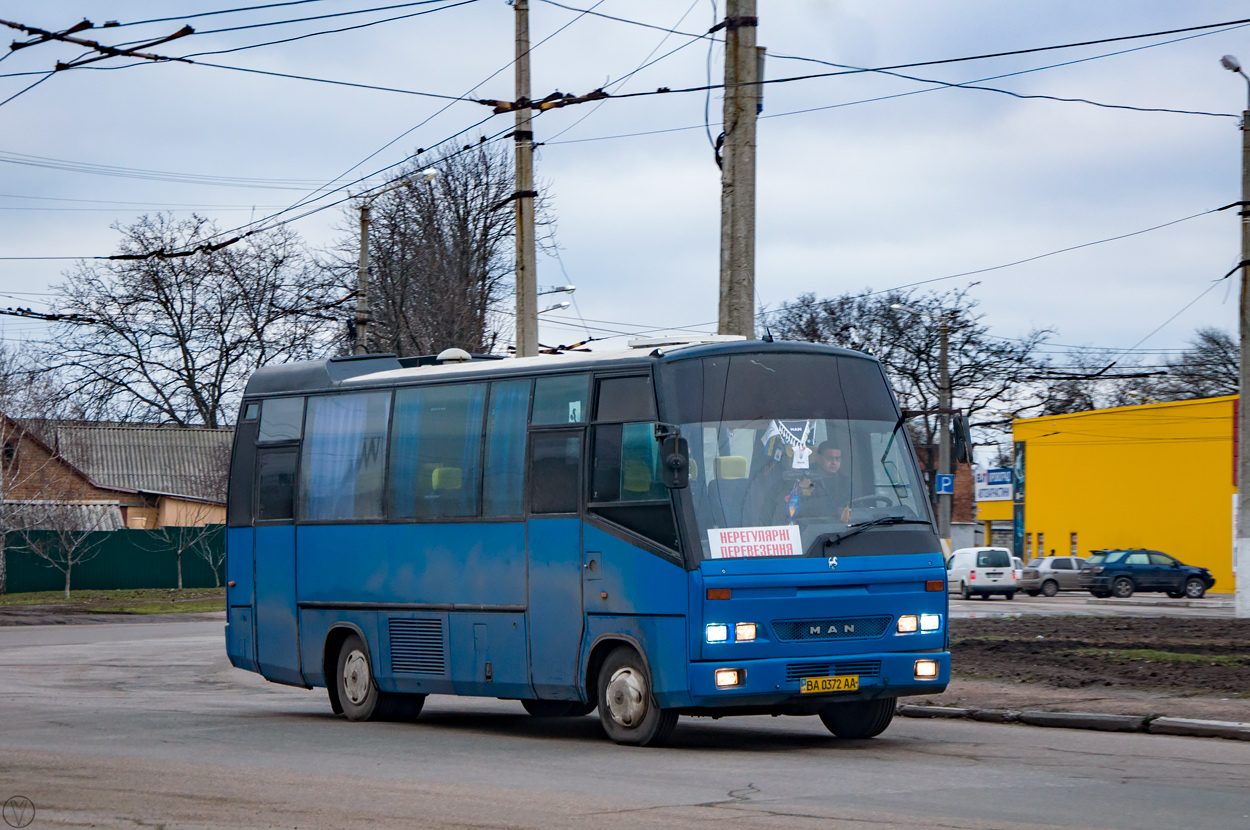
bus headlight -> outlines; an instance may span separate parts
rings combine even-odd
[[[941,626],[941,615],[937,614],[922,614],[920,617],[920,630],[923,632],[932,632],[940,630]]]
[[[755,623],[737,623],[735,626],[735,640],[740,642],[745,641],[752,641],[756,639],[757,633],[757,627]]]
[[[896,627],[897,633],[904,634],[915,633],[918,629],[918,618],[914,615],[903,615],[898,618]]]
[[[727,642],[729,629],[727,624],[710,624],[706,626],[706,641],[711,643]]]
[[[914,675],[916,679],[935,679],[938,674],[938,663],[933,660],[916,660],[914,666]]]

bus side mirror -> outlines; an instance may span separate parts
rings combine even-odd
[[[689,482],[689,450],[687,440],[677,435],[671,435],[664,438],[661,442],[661,460],[663,471],[663,477],[665,486],[670,489],[683,489],[687,487]]]
[[[953,417],[951,427],[953,438],[954,461],[967,464],[972,463],[973,444],[968,421],[963,413],[957,413]]]

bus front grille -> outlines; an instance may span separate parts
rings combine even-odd
[[[885,633],[892,618],[888,616],[873,616],[852,618],[773,621],[772,627],[778,640],[789,642],[872,638],[881,636]]]
[[[856,661],[816,662],[791,663],[786,666],[786,678],[790,681],[795,681],[805,677],[813,677],[854,674],[863,677],[879,677],[881,672],[881,660],[860,660]]]
[[[407,673],[445,675],[445,663],[442,620],[436,619],[404,619],[390,618],[389,623],[391,669],[393,674]]]

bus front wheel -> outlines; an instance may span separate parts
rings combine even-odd
[[[678,719],[677,711],[660,709],[652,693],[651,680],[645,664],[636,651],[628,646],[619,646],[608,654],[599,671],[597,694],[599,716],[607,736],[619,744],[642,746],[663,744],[674,729]]]
[[[380,691],[374,678],[367,648],[361,637],[354,632],[344,640],[340,648],[336,666],[335,680],[339,703],[348,719],[354,721],[383,720],[412,720],[418,716],[424,704],[425,695],[389,693]]]
[[[865,739],[874,737],[884,732],[894,717],[896,706],[896,698],[888,697],[865,701],[829,704],[819,711],[819,717],[826,727],[837,737],[849,739]]]

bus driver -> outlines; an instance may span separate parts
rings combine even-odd
[[[827,519],[836,518],[844,523],[850,521],[850,484],[846,475],[840,473],[842,454],[841,448],[832,441],[824,441],[816,452],[813,474],[799,478],[789,492],[785,494],[775,512],[775,524],[793,524],[800,520]]]

